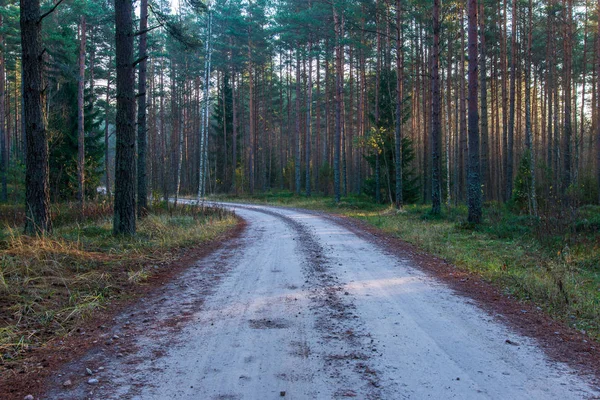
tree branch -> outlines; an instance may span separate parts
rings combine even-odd
[[[145,55],[145,56],[138,58],[135,62],[134,60],[133,66],[134,68],[140,63],[148,59],[148,55]]]
[[[41,23],[43,19],[49,15],[56,10],[56,8],[65,0],[58,0],[58,2],[56,3],[46,12],[39,18],[38,23]]]
[[[147,33],[158,28],[163,27],[163,24],[161,23],[157,25],[146,29],[141,31],[137,31],[134,35],[135,36],[139,36],[143,34]]]

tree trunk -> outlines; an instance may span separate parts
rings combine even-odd
[[[26,152],[26,170],[25,183],[26,189],[26,211],[25,234],[43,234],[51,230],[51,225],[49,207],[49,175],[47,135],[43,112],[43,106],[44,86],[42,80],[42,54],[40,8],[39,0],[20,0],[20,16],[22,63],[23,110]]]
[[[77,198],[79,203],[80,211],[83,212],[85,195],[85,190],[84,186],[85,176],[84,170],[85,166],[85,143],[84,120],[84,95],[85,73],[85,60],[86,38],[86,21],[85,16],[81,16],[79,28],[79,40],[80,40],[78,61],[79,65],[78,87],[77,108],[78,153],[77,158],[77,177],[78,187]]]
[[[105,172],[105,177],[106,193],[109,198],[111,197],[110,161],[109,158],[109,119],[110,97],[110,70],[107,70],[106,98],[105,113],[105,123],[104,136],[105,152],[104,156]],[[109,56],[108,65],[110,69],[112,57]]]
[[[333,162],[334,174],[334,188],[335,202],[340,203],[340,157],[341,135],[341,116],[342,94],[343,75],[342,63],[341,40],[343,32],[341,31],[340,18],[334,5],[333,12],[335,29],[336,43],[335,47],[336,57],[336,71],[335,76],[336,80],[335,87],[335,122],[334,145],[334,158]]]
[[[404,50],[402,46],[403,39],[402,34],[402,9],[401,0],[396,0],[396,73],[397,77],[396,84],[396,108],[395,145],[395,203],[397,210],[403,207],[402,185],[402,128],[403,118],[402,114],[403,92],[403,54]]]
[[[458,186],[458,196],[457,201],[464,201],[466,197],[465,195],[466,181],[467,161],[466,161],[468,150],[468,141],[467,132],[468,128],[467,123],[467,99],[465,73],[465,66],[466,62],[465,57],[465,41],[464,18],[464,9],[461,9],[461,15],[460,19],[461,23],[461,35],[460,58],[460,112],[460,123],[459,146],[459,152],[458,156],[459,162],[458,180],[456,183]]]
[[[248,50],[248,71],[249,83],[248,87],[249,93],[249,127],[250,131],[249,134],[250,140],[249,153],[249,158],[246,164],[249,171],[249,179],[250,195],[254,194],[255,167],[254,164],[254,144],[255,124],[254,120],[255,114],[254,89],[254,78],[253,63],[252,61],[250,32],[248,32],[248,39],[249,43]]]
[[[598,202],[600,205],[600,106],[596,110],[596,170],[598,190]],[[597,86],[597,92],[600,93],[600,39],[597,42],[597,76],[596,80]],[[600,19],[600,0],[598,0],[597,9],[597,13],[599,21]],[[600,24],[598,24],[598,37],[600,38]]]
[[[431,134],[432,142],[431,146],[432,162],[432,214],[437,215],[441,214],[441,178],[440,163],[441,141],[441,101],[439,72],[440,30],[440,0],[433,0],[433,44],[431,58],[431,78],[432,112],[432,119]]]
[[[201,121],[200,140],[199,180],[197,200],[205,197],[206,193],[206,185],[208,169],[208,138],[209,120],[210,84],[212,45],[211,41],[212,37],[212,12],[208,10],[208,18],[207,35],[205,43],[205,47],[204,94],[203,98],[204,104]],[[252,100],[253,92],[251,86],[250,91],[250,113],[252,119]],[[253,191],[254,179],[251,179],[251,190]],[[248,54],[250,57],[251,46],[248,46]],[[252,84],[251,68],[250,70],[250,79]],[[251,133],[253,129],[251,122]],[[249,65],[253,65],[250,61]],[[253,165],[251,170],[253,173]],[[250,42],[250,35],[248,39]]]
[[[527,50],[527,56],[525,62],[525,91],[526,143],[527,154],[529,165],[528,167],[530,176],[529,183],[529,190],[528,190],[530,214],[537,215],[537,202],[535,190],[535,158],[533,142],[533,137],[531,117],[531,67],[532,59],[531,55],[532,51],[532,0],[529,0],[528,13],[528,27]]]
[[[138,80],[137,131],[138,136],[137,139],[138,154],[137,165],[137,211],[138,217],[142,217],[146,214],[147,206],[147,173],[146,169],[147,149],[147,126],[146,122],[147,100],[146,92],[147,50],[147,35],[148,9],[148,0],[140,0],[140,20],[139,27],[140,35],[138,56],[141,61],[139,63]]]
[[[478,52],[477,39],[478,35],[477,0],[468,0],[468,54],[469,58],[468,75],[469,86],[468,105],[468,216],[468,222],[475,224],[480,223],[482,218],[482,209],[480,165],[479,121],[478,98]]]
[[[511,58],[510,81],[510,105],[508,127],[507,149],[506,170],[506,178],[505,199],[510,200],[512,196],[513,186],[513,168],[514,162],[513,160],[514,144],[515,106],[516,88],[517,47],[517,43],[516,39],[517,35],[516,31],[517,27],[517,23],[512,23],[511,32]],[[512,21],[517,21],[517,0],[513,0],[512,9]]]
[[[295,75],[296,73],[295,92],[295,133],[294,154],[295,176],[294,186],[296,195],[299,195],[301,191],[301,151],[300,128],[301,113],[300,112],[300,87],[301,83],[300,64],[300,50],[298,45],[296,52],[296,68]]]
[[[309,40],[308,49],[308,61],[309,65],[308,70],[308,78],[306,103],[306,125],[305,154],[306,161],[305,162],[306,177],[305,182],[305,192],[307,197],[311,197],[311,158],[312,132],[312,87],[313,83],[312,76],[312,42]]]
[[[563,160],[562,186],[563,194],[565,194],[571,183],[571,149],[572,125],[572,63],[571,59],[572,49],[572,31],[571,27],[572,21],[572,0],[563,0],[563,8],[565,13],[564,30],[564,92],[564,133],[562,138]]]
[[[237,195],[238,191],[237,180],[236,181],[237,173],[237,123],[238,125],[237,116],[236,91],[236,74],[234,70],[232,73],[232,112],[233,118],[232,125],[232,192]]]
[[[133,63],[134,45],[133,18],[133,5],[131,0],[115,0],[116,44],[117,83],[116,138],[115,178],[114,220],[113,227],[114,234],[134,235],[136,231],[135,197],[135,76]]]
[[[485,199],[491,198],[489,172],[489,140],[488,117],[487,86],[487,53],[485,33],[485,2],[480,0],[479,7],[479,19],[480,57],[479,63],[480,67],[480,96],[481,102],[480,109],[481,141],[480,180],[483,185],[483,192]]]
[[[0,177],[1,181],[0,198],[0,202],[7,202],[8,200],[7,177],[9,165],[8,138],[8,128],[6,122],[6,86],[6,74],[4,50],[0,54]],[[3,31],[4,25],[3,16],[0,14],[0,47],[3,48],[5,44]]]

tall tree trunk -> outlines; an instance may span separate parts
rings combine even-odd
[[[440,0],[434,0],[433,5],[433,44],[431,58],[431,74],[432,108],[432,128],[431,126],[432,150],[432,214],[437,215],[441,213],[441,173],[440,169],[441,137],[441,101],[439,72],[440,30]]]
[[[135,75],[133,63],[134,45],[133,18],[133,5],[131,0],[115,0],[116,44],[116,54],[117,74],[116,87],[117,91],[116,136],[115,179],[114,217],[113,228],[114,234],[134,235],[136,231],[135,196]]]
[[[308,49],[308,61],[309,65],[308,70],[308,75],[306,115],[306,128],[305,151],[305,155],[306,159],[305,164],[306,173],[305,186],[306,196],[311,197],[311,158],[312,132],[312,87],[313,83],[312,76],[312,42],[309,40]]]
[[[572,22],[572,0],[563,0],[563,8],[565,13],[564,30],[564,92],[564,133],[562,139],[563,163],[562,186],[564,195],[571,183],[571,149],[572,125],[572,62],[571,58],[572,50],[572,30],[571,26]]]
[[[526,143],[527,155],[529,163],[528,167],[530,176],[529,183],[529,203],[530,213],[537,216],[537,202],[535,190],[535,158],[533,142],[533,137],[531,117],[531,84],[532,42],[532,0],[529,0],[528,13],[528,26],[527,49],[527,56],[525,62],[525,91]]]
[[[316,190],[320,192],[320,171],[322,159],[321,156],[321,145],[320,141],[321,131],[321,119],[320,96],[321,92],[320,91],[320,52],[317,52],[316,61],[316,84],[315,107],[316,112],[315,129],[315,136],[316,140],[315,147],[314,173],[315,185]]]
[[[181,185],[183,158],[184,130],[185,107],[184,100],[185,85],[182,81],[183,88],[181,88],[179,95],[180,97],[176,100],[181,106],[177,108],[178,117],[175,123],[179,124],[178,131],[178,149],[177,154],[176,175],[175,196],[174,205],[177,206],[180,193]],[[177,90],[174,90],[172,96],[178,97]],[[176,82],[174,86],[175,89]]]
[[[237,195],[238,191],[237,181],[236,176],[237,178],[237,123],[238,125],[237,116],[236,91],[236,75],[235,71],[232,71],[232,112],[233,118],[232,125],[232,192]]]
[[[0,52],[0,177],[1,181],[0,198],[0,202],[7,202],[8,200],[7,177],[9,165],[8,139],[9,133],[6,122],[6,71],[4,51]],[[3,15],[0,15],[0,47],[4,50],[5,43],[3,31],[4,27]]]
[[[546,60],[548,66],[546,79],[547,97],[547,143],[546,168],[551,169],[553,165],[553,128],[552,124],[554,119],[553,114],[553,102],[554,64],[552,54],[553,45],[551,43],[554,37],[552,32],[553,26],[553,20],[551,10],[552,3],[547,5],[548,12],[547,19],[547,37]],[[549,195],[549,191],[545,194]]]
[[[477,10],[478,12],[477,0],[468,0],[468,54],[469,58],[468,77],[469,85],[468,108],[468,218],[468,222],[476,224],[480,223],[482,218],[482,200],[481,187],[480,164],[479,118],[478,101],[478,48],[477,43],[478,34],[477,29],[478,25]]]
[[[585,133],[584,126],[585,117],[586,91],[588,52],[588,26],[587,21],[589,17],[588,3],[586,0],[585,5],[585,21],[583,50],[582,93],[582,97],[580,115],[579,137],[575,141],[577,150],[575,168],[575,180],[577,183],[579,171],[583,165],[584,151],[584,139]]]
[[[249,30],[248,35],[249,44],[248,49],[248,69],[249,83],[248,87],[249,93],[249,130],[250,128],[249,136],[250,140],[249,153],[249,158],[246,165],[248,166],[249,172],[249,180],[250,194],[254,194],[255,169],[254,156],[254,146],[255,124],[254,118],[255,114],[254,87],[254,68],[252,60],[250,32]]]
[[[171,86],[170,94],[171,108],[171,152],[170,185],[174,184],[175,193],[174,206],[176,207],[178,203],[178,198],[179,194],[178,189],[180,173],[180,167],[179,163],[180,157],[179,146],[180,130],[181,126],[180,121],[182,114],[180,111],[180,107],[184,107],[179,98],[179,84],[177,75],[178,71],[177,65],[173,56],[171,56],[171,66],[170,70],[171,74],[171,78],[170,82]]]
[[[597,107],[596,112],[596,170],[598,190],[598,202],[600,205],[600,107],[596,106]],[[597,39],[597,75],[596,80],[597,88],[597,92],[600,93],[600,39]],[[598,0],[597,8],[597,12],[598,20],[600,20],[600,0]],[[598,38],[600,38],[600,28],[600,24],[598,24]],[[598,103],[600,104],[600,100]]]
[[[451,162],[452,156],[451,143],[453,122],[452,119],[452,78],[453,56],[453,40],[450,38],[448,45],[448,51],[447,74],[446,83],[447,87],[446,91],[447,111],[446,115],[447,121],[447,126],[445,138],[446,164],[446,202],[447,208],[451,206],[452,197],[451,186]]]
[[[380,22],[379,13],[380,8],[379,5],[379,0],[376,0],[376,11],[375,20],[377,33],[376,34],[376,59],[377,57],[376,65],[375,98],[375,130],[376,138],[379,136],[380,129],[379,122],[380,93],[382,64],[381,57],[381,36],[379,32],[379,20]],[[381,203],[381,175],[380,156],[379,141],[376,139],[375,153],[375,195],[376,203]]]
[[[147,206],[147,173],[146,169],[147,151],[147,126],[146,122],[147,102],[146,90],[147,52],[147,39],[148,5],[148,0],[140,0],[140,20],[139,27],[140,35],[138,56],[140,60],[139,64],[138,79],[138,89],[137,128],[137,145],[138,149],[137,168],[137,211],[138,217],[142,217],[146,214]]]
[[[513,168],[514,162],[513,158],[514,146],[515,108],[516,90],[517,46],[517,23],[513,22],[517,20],[517,0],[513,0],[512,7],[512,21],[513,21],[511,29],[511,58],[510,81],[510,105],[508,127],[506,171],[506,178],[505,199],[508,200],[512,197],[513,185]]]
[[[85,190],[84,186],[85,176],[84,170],[85,166],[85,143],[84,120],[84,96],[85,74],[85,60],[86,38],[86,21],[85,16],[81,16],[79,27],[79,41],[80,39],[78,61],[79,67],[77,105],[77,130],[78,136],[77,175],[78,188],[77,197],[81,212],[83,212],[85,195]]]
[[[334,4],[333,9],[336,41],[335,48],[335,61],[336,65],[335,82],[335,122],[334,145],[334,158],[333,162],[334,172],[334,190],[335,202],[339,203],[341,197],[340,188],[340,157],[341,135],[341,124],[342,90],[343,80],[342,57],[342,49],[341,41],[343,33],[341,29],[340,18]]]
[[[169,182],[168,178],[169,170],[168,166],[167,141],[167,133],[165,127],[165,95],[164,97],[165,89],[164,81],[165,65],[165,58],[164,55],[161,59],[161,65],[159,79],[161,97],[160,98],[160,130],[161,142],[162,174],[162,183],[163,199],[166,203],[168,209],[169,205],[169,188],[168,184]]]
[[[509,0],[504,0],[502,23],[502,29],[501,52],[502,86],[502,160],[501,171],[502,177],[501,182],[503,183],[501,191],[503,200],[507,201],[506,195],[507,177],[506,173],[508,168],[508,116],[509,112],[508,103],[509,96],[508,83],[508,52],[507,48],[508,34],[507,26],[508,14],[507,5]]]
[[[198,201],[206,196],[206,185],[208,170],[208,136],[209,122],[210,84],[212,46],[212,12],[208,10],[208,17],[207,36],[205,42],[204,94],[203,99],[204,103],[202,111],[200,138],[200,157],[199,170]],[[251,133],[254,129],[252,119],[253,89],[251,85],[250,92]],[[248,31],[248,39],[249,41],[248,52],[249,58],[251,54],[250,35]],[[254,188],[254,180],[252,177],[251,182],[251,192]],[[254,168],[251,163],[251,176],[253,177]],[[252,85],[252,71],[250,67],[250,80]],[[251,57],[249,65],[252,66]]]
[[[480,180],[483,185],[483,193],[486,199],[491,198],[489,172],[489,141],[488,118],[487,85],[487,53],[485,33],[485,2],[480,0],[479,5],[479,17],[480,59],[479,58],[480,71],[480,95],[481,103],[480,107],[481,111],[480,117],[481,133],[481,141]]]
[[[459,153],[459,174],[458,172],[459,179],[457,182],[459,195],[456,201],[464,201],[466,197],[465,194],[466,182],[467,162],[464,160],[467,158],[468,150],[468,144],[467,107],[467,102],[466,83],[465,74],[466,76],[465,66],[466,62],[465,57],[465,41],[464,18],[464,3],[461,7],[461,14],[460,18],[461,24],[461,35],[460,58],[460,106],[459,110],[460,116]]]
[[[104,137],[104,142],[105,146],[104,153],[105,177],[106,193],[109,198],[111,197],[111,190],[110,167],[111,163],[109,157],[109,119],[110,97],[110,83],[111,79],[110,74],[110,69],[113,57],[109,56],[107,73],[106,86],[105,122]]]
[[[301,83],[300,62],[300,46],[297,47],[296,54],[296,68],[295,75],[296,73],[295,92],[295,132],[294,155],[295,177],[295,193],[299,195],[301,191],[301,143],[300,136],[301,128],[300,124],[301,120],[300,103],[300,98],[301,92],[300,87]]]
[[[26,212],[25,233],[30,234],[42,234],[51,230],[51,225],[49,207],[49,175],[47,135],[43,111],[44,86],[42,80],[42,54],[40,8],[39,0],[20,0],[20,16],[22,63],[23,110],[26,151],[26,174],[25,178],[26,202]]]
[[[403,118],[402,114],[403,92],[403,54],[404,50],[402,44],[403,40],[402,31],[402,7],[401,0],[396,0],[396,74],[397,78],[396,83],[396,108],[395,145],[395,203],[397,210],[403,206],[402,185],[402,128]]]

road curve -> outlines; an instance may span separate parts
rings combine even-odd
[[[168,330],[173,324],[154,322],[138,330],[133,340],[136,351],[102,359],[103,368],[95,373],[100,382],[92,387],[84,383],[69,391],[59,387],[49,393],[49,398],[80,398],[189,399],[325,399],[349,398],[370,399],[577,399],[599,397],[599,392],[565,365],[550,362],[533,340],[520,336],[469,301],[399,258],[318,214],[298,210],[249,205],[227,205],[248,223],[244,234],[236,243],[198,262],[198,268],[191,268],[164,289],[160,295],[141,304],[136,312],[121,316],[115,323],[121,333],[130,323],[143,325],[137,318],[148,314],[158,321],[184,311],[187,317],[177,330]],[[96,353],[79,363],[91,363]]]

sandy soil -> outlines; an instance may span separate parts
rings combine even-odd
[[[598,398],[600,391],[568,365],[549,360],[537,342],[522,335],[436,279],[416,268],[409,258],[383,248],[343,225],[314,213],[263,206],[231,205],[248,224],[244,234],[204,259],[127,312],[116,318],[103,335],[104,342],[81,358],[56,372],[43,398],[58,399],[316,399],[349,398],[372,399],[567,399]]]

